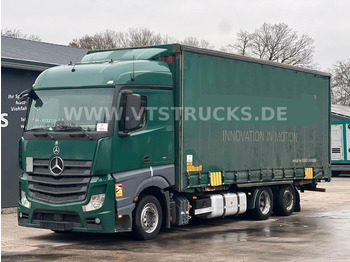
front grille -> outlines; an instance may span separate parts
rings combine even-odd
[[[60,175],[54,176],[49,169],[49,160],[35,159],[33,165],[33,172],[28,172],[28,188],[30,197],[47,202],[56,204],[80,201],[85,199],[88,186],[91,176],[90,176],[92,161],[74,161],[68,160],[64,161],[64,170]]]
[[[43,211],[37,211],[33,214],[32,219],[32,223],[35,224],[40,224],[40,222],[44,221],[44,222],[48,221],[49,222],[67,222],[72,223],[74,227],[82,227],[82,223],[78,214],[74,212],[65,212],[55,211],[54,213],[49,211]]]

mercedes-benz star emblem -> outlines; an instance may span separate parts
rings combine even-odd
[[[56,156],[52,158],[49,163],[49,167],[50,171],[54,176],[58,176],[59,175],[63,172],[64,168],[64,164],[63,159],[57,156]]]
[[[56,145],[53,149],[53,153],[56,155],[58,155],[60,151],[60,148],[57,146]]]

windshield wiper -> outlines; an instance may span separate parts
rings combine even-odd
[[[90,139],[88,140],[93,140],[93,139],[82,127],[78,126],[73,126],[61,125],[60,127],[59,125],[59,130],[62,131],[81,131],[83,134],[84,135],[88,137]]]
[[[46,128],[35,128],[31,129],[25,131],[29,132],[28,131],[38,132],[36,131],[43,132],[45,133],[36,133],[33,135],[37,137],[40,136],[46,137],[48,136],[52,139],[54,140],[55,139],[53,135],[48,132],[49,130]]]

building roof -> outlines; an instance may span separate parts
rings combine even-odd
[[[1,36],[1,66],[4,67],[16,68],[34,70],[42,71],[52,66],[68,64],[70,61],[74,62],[80,62],[82,58],[87,52],[89,50],[60,45],[23,39]]]
[[[332,105],[331,108],[332,118],[338,120],[343,120],[350,119],[350,108],[349,106],[337,105]]]

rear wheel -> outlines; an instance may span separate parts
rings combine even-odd
[[[291,185],[284,185],[279,188],[275,198],[275,206],[274,211],[277,215],[288,216],[292,214],[294,210],[296,203],[296,195],[294,187]]]
[[[265,220],[269,218],[272,212],[273,204],[273,195],[271,189],[268,187],[263,187],[258,190],[258,192],[256,196],[254,209],[250,212],[254,219],[261,220]]]
[[[146,240],[155,238],[158,234],[161,226],[162,220],[162,213],[161,206],[157,198],[151,195],[149,195],[142,198],[138,204],[135,211],[134,222],[134,226],[133,230],[137,238],[141,240]]]

